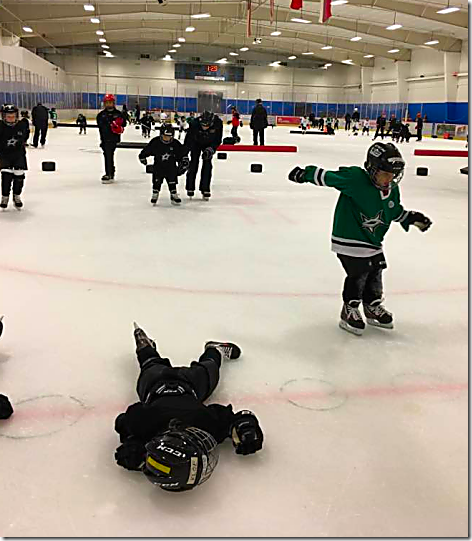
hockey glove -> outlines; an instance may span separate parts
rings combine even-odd
[[[306,182],[304,178],[305,169],[301,168],[297,166],[298,167],[296,167],[290,171],[288,178],[293,182],[298,183],[302,183]]]
[[[146,166],[147,164],[147,158],[139,158],[139,160],[141,163],[142,164]]]
[[[4,420],[9,418],[13,413],[13,409],[11,404],[8,398],[4,395],[0,394],[0,419]]]
[[[2,321],[4,316],[2,316],[4,315],[0,316],[0,336],[2,335],[3,329],[3,323]]]
[[[140,471],[144,464],[146,452],[145,446],[138,440],[131,437],[116,449],[115,456],[116,463],[122,467],[129,470]]]
[[[124,129],[122,125],[123,123],[123,118],[119,117],[118,116],[111,124],[111,131],[116,134],[122,134],[124,131]]]
[[[180,160],[180,161],[178,165],[177,174],[177,176],[179,176],[183,174],[189,169],[190,161],[188,157],[186,156]]]
[[[405,219],[405,225],[408,226],[413,225],[417,227],[420,231],[424,232],[432,225],[432,221],[427,217],[421,213],[416,211],[409,211],[408,215]]]
[[[236,413],[232,423],[230,432],[233,444],[236,450],[236,454],[248,455],[254,453],[262,448],[263,438],[263,434],[256,416],[251,411],[245,410]]]
[[[205,160],[211,160],[215,151],[212,147],[208,147],[204,149],[202,153],[202,159]]]

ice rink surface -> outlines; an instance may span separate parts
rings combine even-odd
[[[0,313],[5,314],[5,330],[0,342],[0,392],[10,396],[16,411],[10,421],[0,422],[0,536],[379,536],[466,536],[468,532],[467,345],[468,177],[459,173],[467,159],[413,157],[414,147],[464,149],[465,141],[426,140],[399,145],[408,164],[401,188],[404,208],[422,211],[435,222],[425,235],[414,228],[407,234],[395,223],[386,237],[385,306],[395,314],[395,330],[368,328],[360,339],[338,329],[344,273],[330,246],[332,214],[338,195],[337,190],[290,183],[286,175],[293,166],[314,164],[333,169],[341,165],[362,165],[372,137],[353,137],[340,130],[335,137],[290,135],[287,127],[266,130],[266,144],[298,144],[298,154],[229,153],[226,161],[215,160],[212,201],[187,200],[181,176],[182,207],[171,207],[166,186],[157,207],[150,206],[150,181],[134,150],[117,150],[117,179],[113,185],[101,185],[103,169],[96,128],[81,136],[75,128],[50,129],[46,149],[28,150],[29,165],[21,213],[11,207],[0,215]],[[211,479],[195,491],[172,495],[152,486],[140,473],[129,472],[115,465],[114,452],[119,440],[113,429],[115,416],[136,400],[135,383],[138,372],[131,326],[134,319],[157,341],[160,352],[178,364],[187,364],[199,355],[206,339],[233,340],[244,350],[240,360],[223,366],[221,382],[211,400],[256,412],[265,433],[264,451],[249,457],[236,456],[229,441],[220,447],[220,462]],[[41,173],[42,160],[55,160],[58,172]],[[128,127],[124,140],[142,141],[140,132]],[[250,174],[249,163],[263,163],[263,174]],[[429,166],[429,177],[416,177],[416,166]],[[242,143],[251,143],[249,128],[241,129]]]

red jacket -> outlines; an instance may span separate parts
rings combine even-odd
[[[240,116],[239,113],[235,112],[237,113],[233,113],[232,120],[232,124],[233,128],[234,126],[239,127],[240,123],[240,119],[239,121]]]

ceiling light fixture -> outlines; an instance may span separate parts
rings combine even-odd
[[[297,56],[293,55],[292,55],[288,57],[288,60],[293,60],[297,58]]]
[[[332,66],[332,63],[327,63],[323,66],[328,67]]]
[[[178,51],[175,49],[171,49],[167,51],[170,53],[175,53]]]
[[[362,37],[358,36],[356,36],[352,38],[351,37],[350,41],[354,42],[362,40]]]
[[[272,34],[269,35],[273,36],[277,36],[281,35],[282,32],[277,30],[270,33]]]
[[[98,24],[100,23],[100,19],[98,18],[92,18],[91,17],[90,22],[94,24]]]
[[[182,37],[179,37],[178,40],[178,42],[186,42],[186,39]]]
[[[165,55],[162,59],[166,61],[171,61],[172,59],[172,57],[171,56],[167,54],[168,55]]]
[[[228,53],[232,56],[239,56],[239,53],[233,52]]]
[[[348,0],[334,0],[331,2],[331,6],[346,4],[348,3]]]
[[[324,46],[320,49],[325,50],[329,50],[333,48],[332,46],[328,45]]]
[[[306,52],[302,52],[302,55],[313,55],[314,53],[315,52],[307,51]]]
[[[311,20],[308,20],[300,18],[291,18],[291,20],[292,22],[308,24],[312,22]]]
[[[393,24],[391,25],[387,27],[386,26],[386,30],[395,30],[403,27],[402,26],[401,24]]]
[[[91,11],[91,12],[95,11],[95,9],[93,5],[91,4],[84,4],[84,6],[83,6],[85,11]]]
[[[243,47],[239,49],[240,51],[245,52],[249,50],[249,48],[247,47]]]
[[[99,42],[104,43],[106,43],[107,40],[104,38],[99,38]]]
[[[105,49],[109,49],[109,46],[105,44],[102,44],[101,47]]]
[[[23,32],[24,31],[28,33],[32,33],[33,32],[32,28],[28,27],[29,26],[24,26],[23,28]]]
[[[194,14],[190,16],[195,19],[199,19],[208,18],[212,16],[208,13],[197,13],[199,14]]]
[[[195,27],[191,26],[187,26],[189,27],[186,27],[185,31],[188,32],[193,32],[195,31]]]
[[[439,43],[439,40],[430,40],[432,41],[428,41],[423,44],[427,45],[434,45]]]
[[[218,63],[223,64],[227,63],[227,58],[225,57],[223,58],[222,58],[216,61]]]
[[[353,61],[352,59],[345,59],[347,60],[342,60],[342,63],[352,65]]]
[[[101,30],[97,30],[96,32],[96,36],[97,35],[103,36],[104,34],[105,33]]]
[[[371,54],[366,54],[368,55],[364,55],[364,58],[371,58],[375,56]]]
[[[436,13],[441,14],[448,14],[454,12],[459,11],[459,8],[457,7],[450,7],[449,4],[449,0],[448,2],[448,6],[436,12]]]
[[[177,43],[176,43],[172,45],[172,47],[177,48],[181,47],[181,44]]]
[[[396,53],[400,51],[400,49],[396,48],[392,48],[394,49],[391,49],[387,52],[392,53]]]
[[[276,61],[269,63],[269,66],[276,67],[280,65],[280,61]]]

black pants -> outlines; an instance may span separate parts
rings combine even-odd
[[[258,145],[258,138],[259,140],[259,144],[263,147],[265,143],[264,136],[264,129],[253,129],[253,143],[254,145]]]
[[[3,171],[1,173],[1,186],[2,196],[9,196],[12,188],[13,188],[13,195],[21,195],[24,185],[25,175],[23,171],[20,175],[9,172]]]
[[[345,126],[345,130],[350,130],[351,122],[349,119],[347,122],[346,120]]]
[[[143,137],[150,137],[151,128],[142,124],[141,125],[142,129],[142,133]]]
[[[236,126],[232,126],[231,132],[231,136],[236,139],[238,138],[238,127]]]
[[[33,139],[33,145],[34,147],[38,147],[38,139],[40,143],[39,144],[44,145],[46,141],[46,136],[48,128],[48,124],[46,123],[41,123],[43,124],[35,125],[35,127]]]
[[[116,149],[117,143],[113,141],[103,141],[100,145],[103,151],[105,166],[105,174],[111,177],[114,177],[115,173],[114,158],[114,154]]]
[[[52,120],[52,122],[53,128],[57,128],[57,120]]]
[[[349,302],[353,300],[361,301],[366,304],[372,304],[373,301],[381,299],[383,294],[382,272],[387,266],[383,253],[375,256],[366,258],[354,257],[338,254],[338,257],[347,275],[344,283],[344,287],[342,295],[344,302]]]
[[[383,139],[385,135],[384,131],[384,127],[382,126],[377,126],[376,131],[374,137],[375,140],[378,136],[380,131],[381,138]]]
[[[191,192],[195,191],[196,178],[201,154],[203,149],[197,148],[191,149],[191,157],[189,169],[186,178],[186,190]],[[207,160],[202,160],[201,177],[199,187],[200,192],[205,193],[210,193],[210,188],[212,176],[212,159]]]
[[[197,398],[202,401],[207,399],[215,389],[218,383],[221,364],[221,354],[214,348],[207,349],[200,357],[198,361],[193,361],[189,367],[172,367],[168,358],[162,358],[153,346],[147,346],[136,353],[141,370],[137,384],[137,392],[141,402],[146,402],[149,396],[164,383],[172,381],[182,382],[184,386],[193,390]]]
[[[364,126],[362,130],[362,134],[367,133],[368,136],[369,134],[369,127],[365,126]]]
[[[400,132],[397,131],[393,131],[392,134],[392,140],[398,142],[400,138]]]
[[[82,134],[82,131],[85,135],[86,133],[86,126],[80,125],[79,124],[80,131],[79,129],[79,134]]]
[[[157,173],[153,173],[152,182],[153,191],[160,191],[162,185],[164,180],[166,180],[168,185],[169,191],[172,193],[176,192],[178,180],[176,175],[158,175]]]
[[[417,141],[421,141],[422,139],[422,129],[417,129]]]
[[[403,142],[406,138],[406,140],[408,143],[411,136],[411,134],[407,134],[405,135],[401,135],[400,142]]]

